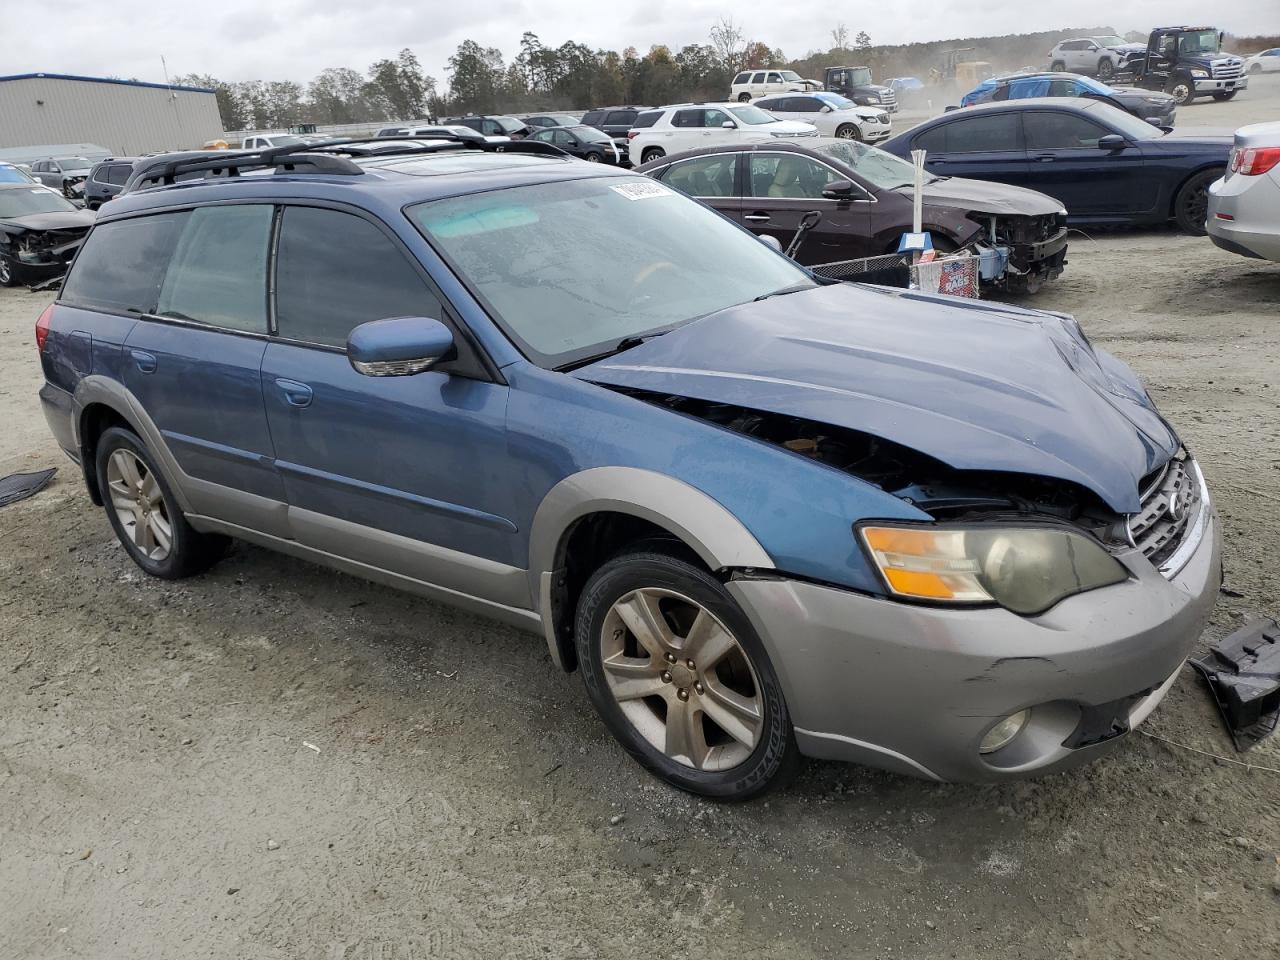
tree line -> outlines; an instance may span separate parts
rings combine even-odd
[[[592,48],[574,41],[546,46],[534,32],[524,32],[516,55],[508,62],[500,50],[466,39],[448,60],[444,85],[425,72],[415,54],[406,47],[393,59],[379,60],[363,72],[349,67],[328,67],[306,85],[287,80],[226,82],[210,75],[192,74],[175,79],[177,83],[214,89],[224,130],[284,128],[304,123],[339,124],[401,120],[464,114],[586,108],[619,103],[654,104],[726,97],[733,76],[742,69],[791,68],[784,52],[749,37],[730,17],[712,26],[707,43],[686,45],[675,51],[665,45],[654,45],[644,54],[629,46],[621,52]],[[824,56],[871,48],[871,39],[864,30],[852,36],[843,23],[831,30],[832,47]]]

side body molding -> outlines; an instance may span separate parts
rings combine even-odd
[[[595,513],[608,512],[626,514],[647,520],[669,531],[694,550],[710,569],[739,568],[774,569],[774,562],[746,527],[719,502],[691,485],[663,474],[634,467],[609,466],[592,468],[564,478],[547,493],[535,513],[530,534],[529,570],[531,594],[536,598],[544,632],[553,661],[562,668],[567,668],[556,629],[559,618],[553,600],[555,582],[563,565],[562,548],[567,535],[578,520]]]

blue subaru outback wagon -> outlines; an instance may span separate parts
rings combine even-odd
[[[1200,469],[1127,367],[1092,346],[1070,317],[818,279],[707,207],[645,177],[571,159],[546,146],[381,141],[152,162],[103,212],[37,328],[47,420],[134,562],[151,575],[176,579],[208,568],[235,537],[460,606],[543,634],[554,664],[581,671],[587,693],[609,730],[640,763],[676,787],[715,797],[747,797],[785,780],[803,755],[855,761],[938,780],[994,780],[1058,770],[1104,754],[1158,705],[1198,637],[1219,589],[1218,525]]]

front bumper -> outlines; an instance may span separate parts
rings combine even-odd
[[[1167,581],[1136,549],[1120,557],[1133,575],[1124,583],[1071,597],[1038,617],[1022,617],[1000,608],[960,609],[914,605],[788,579],[738,579],[728,587],[760,633],[780,678],[802,752],[813,757],[851,761],[942,781],[993,781],[1059,771],[1100,756],[1118,744],[1121,733],[1145,719],[1172,684],[1210,616],[1221,582],[1219,528],[1207,502],[1204,533],[1178,574]],[[1002,718],[1030,707],[1028,727],[1008,746],[984,758],[977,750],[985,734]]]
[[[1197,94],[1223,92],[1246,89],[1248,85],[1248,76],[1243,74],[1237,78],[1227,79],[1218,79],[1210,78],[1193,80]]]

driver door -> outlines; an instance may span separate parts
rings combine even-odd
[[[1028,186],[1061,200],[1071,216],[1121,217],[1150,210],[1155,205],[1159,190],[1154,178],[1144,176],[1144,159],[1140,146],[1131,143],[1119,150],[1105,150],[1098,147],[1099,139],[1114,132],[1077,113],[1051,110],[1033,110],[1022,114],[1028,165]]]
[[[796,255],[797,262],[807,265],[859,258],[885,252],[870,249],[871,208],[876,201],[867,194],[861,194],[864,199],[837,201],[824,198],[821,191],[832,181],[849,178],[808,155],[788,152],[762,152],[745,153],[746,194],[742,208],[742,220],[747,228],[758,234],[773,236],[785,250],[793,239],[805,214],[813,210],[821,214],[818,224],[807,232]]]

